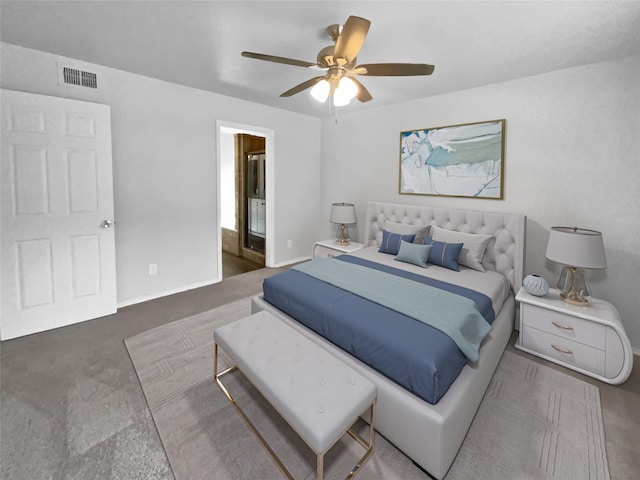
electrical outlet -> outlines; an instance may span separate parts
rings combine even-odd
[[[287,240],[287,248],[292,248],[293,244],[292,240]]]
[[[148,268],[148,272],[149,276],[152,276],[157,275],[158,271],[158,265],[156,264],[149,264]]]

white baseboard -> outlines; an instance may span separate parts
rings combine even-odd
[[[307,256],[305,257],[300,257],[295,259],[287,260],[283,262],[281,262],[272,267],[268,267],[271,268],[278,268],[309,260],[311,259],[311,256]]]
[[[151,295],[123,301],[117,303],[117,308],[121,308],[132,305],[156,299],[162,297],[210,285],[221,282],[223,278],[217,278],[213,280],[191,285],[173,290],[155,293]],[[278,268],[312,259],[309,255],[306,257],[302,257],[285,261],[278,264],[274,267],[268,267],[271,268]]]
[[[147,296],[129,300],[117,303],[117,308],[120,308],[156,299],[162,297],[202,287],[218,283],[223,280],[221,278],[217,278],[213,280],[191,285],[168,291],[161,292]]]

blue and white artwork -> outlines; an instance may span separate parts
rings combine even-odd
[[[401,132],[400,177],[400,193],[484,198],[503,199],[503,171],[504,119],[494,121]]]

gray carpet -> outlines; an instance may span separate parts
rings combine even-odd
[[[477,478],[542,479],[609,479],[599,388],[509,352],[505,352],[460,452],[446,478],[452,480]],[[250,314],[249,299],[243,299],[207,312],[162,326],[125,340],[128,349],[175,476],[177,480],[204,479],[280,478],[279,472],[212,380],[212,333],[215,328]],[[239,373],[228,377],[230,390],[296,478],[314,479],[315,456]],[[376,436],[376,453],[359,474],[360,479],[426,479],[425,475],[406,457],[382,437]],[[361,448],[347,436],[327,455],[325,478],[343,478],[361,454]]]

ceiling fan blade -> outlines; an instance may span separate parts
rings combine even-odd
[[[251,52],[244,51],[240,54],[245,57],[277,63],[305,67],[313,67],[317,65],[314,63],[292,59],[284,57],[275,56]]]
[[[320,75],[319,77],[315,77],[300,84],[281,94],[280,97],[289,97],[301,92],[304,90],[313,86],[320,81],[326,77]]]
[[[395,63],[383,63],[379,64],[367,64],[359,65],[355,68],[365,68],[367,73],[361,73],[361,75],[372,76],[409,76],[428,75],[432,74],[435,68],[433,65],[423,64]]]
[[[358,93],[356,94],[356,98],[361,102],[367,102],[371,100],[373,98],[370,93],[364,86],[364,85],[355,78],[351,76],[351,80],[357,85],[358,89]]]
[[[341,64],[348,64],[353,61],[359,52],[364,42],[370,26],[370,21],[356,16],[350,16],[347,20],[336,42],[334,53],[334,57],[338,63],[345,62]]]

